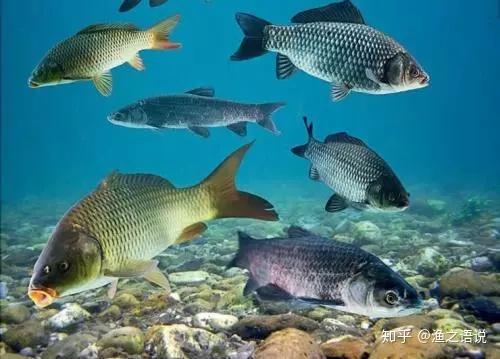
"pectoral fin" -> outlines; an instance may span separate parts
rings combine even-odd
[[[109,299],[113,299],[116,294],[117,291],[118,279],[115,279],[115,280],[111,282],[107,292],[107,295]]]
[[[188,129],[192,132],[204,138],[208,138],[210,134],[208,129],[203,127],[193,126],[188,126]]]
[[[289,293],[283,289],[273,284],[268,284],[265,286],[263,286],[256,289],[256,291],[260,298],[264,300],[290,300],[295,298]]]
[[[144,278],[150,282],[155,284],[165,289],[165,291],[169,293],[171,292],[171,288],[169,282],[169,281],[165,275],[156,267],[155,269],[149,272],[144,275]]]
[[[312,180],[316,180],[316,181],[320,179],[320,176],[318,170],[313,166],[311,166],[309,173],[309,178]]]
[[[337,194],[335,194],[330,197],[325,207],[326,212],[338,212],[343,210],[347,208],[348,204],[346,200],[342,197]]]
[[[143,277],[147,280],[164,288],[168,291],[170,291],[170,286],[168,280],[162,272],[157,268],[158,262],[157,260],[141,260],[129,259],[122,264],[120,268],[112,269],[105,270],[105,275],[120,278]]]
[[[207,229],[207,225],[206,224],[202,222],[198,222],[185,228],[184,229],[180,236],[179,236],[175,242],[177,244],[183,243],[195,238],[196,237],[200,235]]]
[[[344,83],[339,85],[337,84],[332,84],[332,89],[331,93],[332,99],[334,102],[340,101],[346,97],[350,93],[351,89],[351,87]]]
[[[366,70],[365,68],[365,73],[368,79],[369,79],[375,83],[379,86],[381,90],[391,90],[391,86],[385,83],[381,82],[381,80],[377,78],[377,77],[372,70],[367,68]]]
[[[110,72],[106,72],[96,76],[92,79],[97,90],[104,96],[108,96],[111,94],[112,88],[112,77]]]

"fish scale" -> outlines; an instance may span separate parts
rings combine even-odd
[[[317,23],[299,24],[291,26],[267,26],[264,31],[264,48],[271,51],[275,51],[287,56],[295,66],[314,76],[330,82],[345,83],[355,90],[362,92],[375,92],[380,90],[380,86],[366,77],[366,69],[371,69],[377,77],[382,78],[384,74],[384,65],[386,61],[404,49],[389,37],[378,31],[368,26],[360,24],[319,22]]]

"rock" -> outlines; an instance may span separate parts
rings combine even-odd
[[[397,317],[388,319],[383,323],[382,328],[385,330],[392,330],[396,328],[405,326],[410,325],[420,329],[424,329],[431,330],[434,322],[433,318],[426,315],[418,314],[402,317]]]
[[[492,324],[492,330],[495,332],[493,333],[500,334],[500,322]]]
[[[119,307],[116,305],[111,305],[105,310],[99,314],[99,317],[104,318],[114,319],[115,320],[120,318],[122,314],[121,313],[120,307]]]
[[[439,308],[431,311],[427,313],[427,317],[428,316],[435,319],[439,319],[450,318],[459,320],[463,320],[463,318],[460,314],[455,312],[451,310]]]
[[[263,339],[273,332],[287,328],[294,328],[309,332],[313,331],[319,327],[319,324],[315,321],[311,319],[294,314],[281,314],[279,315],[269,315],[271,316],[259,315],[249,316],[242,319],[235,324],[231,329],[232,332],[237,334],[244,339],[250,338]]]
[[[447,204],[445,201],[434,199],[428,199],[427,202],[427,204],[431,210],[437,214],[437,213],[441,213],[445,211],[447,206]]]
[[[440,292],[442,297],[447,296],[458,298],[465,298],[475,296],[500,296],[500,274],[496,273],[488,274],[475,272],[469,269],[453,268],[443,275],[440,280]]]
[[[82,322],[90,318],[92,316],[88,312],[79,305],[75,303],[70,303],[65,305],[63,310],[53,316],[49,318],[47,322],[49,326],[55,329],[63,329]]]
[[[368,343],[362,339],[348,335],[335,338],[331,339],[321,345],[321,348],[324,354],[328,357],[348,359],[359,359],[367,357],[371,349]]]
[[[28,357],[19,354],[11,353],[3,353],[1,356],[2,359],[28,359]]]
[[[150,329],[147,334],[148,341],[152,346],[156,356],[159,358],[170,359],[209,358],[213,358],[224,357],[224,340],[217,335],[203,329],[189,327],[183,324],[174,324],[163,326],[155,326]]]
[[[89,334],[76,333],[78,334],[69,335],[64,339],[48,347],[46,351],[42,355],[42,359],[58,359],[62,358],[67,359],[76,359],[80,358],[79,354],[97,340],[96,338]]]
[[[122,309],[127,309],[132,308],[140,304],[139,300],[133,295],[125,292],[118,295],[118,296],[113,299],[113,303]]]
[[[194,326],[218,332],[227,330],[231,328],[235,324],[238,322],[238,318],[232,315],[228,315],[216,313],[206,312],[196,314],[193,318],[193,324]]]
[[[40,322],[36,320],[30,320],[20,324],[11,326],[2,336],[2,340],[15,350],[19,351],[27,347],[35,348],[38,345],[42,345],[47,343],[48,341],[45,331]]]
[[[254,354],[254,359],[273,359],[277,358],[298,359],[302,359],[306,358],[311,359],[323,359],[325,356],[319,346],[309,334],[303,331],[292,328],[288,328],[273,333],[263,342],[258,346]]]
[[[489,257],[485,256],[479,256],[481,257],[476,257],[471,260],[471,268],[473,271],[480,272],[492,271],[495,269],[493,264]]]
[[[196,285],[200,284],[204,282],[208,279],[209,275],[206,271],[187,271],[185,272],[175,272],[169,274],[169,279],[171,283],[178,285]]]
[[[23,322],[29,319],[30,315],[29,309],[25,306],[21,304],[11,304],[1,308],[1,314],[0,318],[2,322],[9,324],[18,324]]]
[[[141,330],[137,328],[133,327],[124,327],[112,330],[104,335],[97,343],[97,347],[102,347],[103,349],[113,347],[122,349],[126,352],[130,354],[139,354],[143,352],[144,346],[144,336]]]
[[[328,334],[330,339],[333,336],[342,336],[346,335],[361,336],[362,334],[360,330],[356,328],[356,325],[352,325],[355,323],[349,322],[347,323],[339,319],[331,318],[325,318],[321,323],[321,328]]]
[[[385,359],[389,358],[394,359],[431,359],[446,358],[444,351],[444,344],[433,342],[432,339],[425,343],[418,338],[418,333],[420,329],[411,326],[396,328],[391,332],[395,332],[395,340],[386,340],[382,337],[379,337],[376,341],[373,350],[370,355],[370,359]],[[399,335],[405,335],[407,329],[411,337],[407,337],[403,344],[403,338]],[[387,337],[391,336],[390,332],[387,332]]]
[[[216,303],[207,301],[202,299],[197,299],[192,302],[188,304],[184,307],[184,311],[192,315],[203,312],[209,312],[215,309]]]
[[[361,221],[354,224],[354,243],[359,246],[376,243],[382,238],[382,233],[379,227],[373,223],[369,221]]]
[[[428,277],[432,277],[445,271],[448,267],[448,260],[440,253],[435,249],[431,247],[427,247],[419,250],[418,255],[415,260],[416,267],[418,272]]]

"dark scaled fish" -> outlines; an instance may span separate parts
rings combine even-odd
[[[119,9],[120,12],[125,12],[130,10],[138,5],[142,0],[124,0]],[[149,5],[152,7],[156,7],[161,5],[167,2],[169,0],[149,0]]]
[[[71,208],[60,220],[35,265],[28,292],[29,297],[40,307],[48,306],[57,298],[111,284],[109,295],[114,296],[118,278],[142,277],[169,290],[169,281],[157,267],[158,261],[153,258],[172,245],[191,240],[204,232],[208,226],[203,222],[218,218],[239,217],[273,221],[279,218],[270,203],[261,197],[237,190],[235,183],[236,171],[251,144],[247,144],[231,154],[203,181],[196,185],[186,188],[177,188],[164,178],[147,174],[125,174],[113,173],[104,179],[95,191],[85,197]]]
[[[269,51],[277,52],[276,71],[278,80],[288,78],[298,69],[332,84],[332,100],[337,101],[343,99],[352,91],[374,94],[385,94],[411,90],[427,86],[429,81],[429,76],[409,53],[392,38],[366,24],[360,12],[350,1],[341,2],[302,12],[292,17],[293,26],[277,26],[249,14],[237,13],[236,19],[243,31],[245,36],[238,50],[230,59],[235,60],[245,60],[260,56]]]
[[[214,90],[210,88],[197,88],[182,94],[153,97],[141,100],[109,115],[107,120],[116,125],[135,128],[164,129],[168,128],[187,129],[196,134],[205,138],[209,137],[209,127],[225,127],[241,136],[245,136],[247,132],[247,122],[255,122],[275,134],[280,134],[271,118],[274,112],[286,104],[282,103],[246,104],[214,98]]]
[[[255,291],[261,300],[274,300],[307,303],[329,306],[339,310],[364,315],[373,318],[403,316],[420,311],[423,305],[421,299],[415,289],[398,274],[392,270],[377,257],[353,245],[330,239],[323,238],[298,227],[291,227],[286,238],[255,239],[239,231],[239,251],[230,265],[249,270],[249,279],[244,289],[244,296]]]
[[[409,205],[409,195],[396,175],[387,163],[361,140],[344,132],[328,135],[323,142],[316,140],[313,136],[313,125],[307,123],[307,118],[303,117],[309,138],[307,144],[295,147],[291,151],[296,155],[308,159],[311,163],[309,177],[313,180],[321,181],[336,192],[327,203],[325,209],[329,212],[341,211],[350,206],[360,210],[389,211],[404,211]]]

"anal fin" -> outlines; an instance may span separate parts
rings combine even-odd
[[[141,71],[145,70],[145,67],[143,61],[140,56],[139,53],[136,53],[134,57],[127,62],[134,68],[139,71]]]
[[[243,291],[243,295],[246,296],[250,294],[254,291],[259,287],[259,283],[250,275],[250,276],[245,286]]]
[[[279,53],[278,52],[276,59],[276,75],[278,79],[285,79],[293,75],[297,69],[295,66],[288,57]]]
[[[347,208],[348,207],[348,203],[347,202],[344,198],[337,194],[333,194],[329,199],[324,209],[328,212],[338,212],[343,210]]]
[[[198,222],[198,223],[193,224],[185,228],[184,229],[180,236],[179,236],[175,242],[177,244],[183,243],[193,239],[198,236],[202,234],[207,228],[206,224],[202,222]]]
[[[104,96],[108,96],[111,94],[112,88],[112,77],[110,72],[106,72],[93,77],[92,79],[97,90]]]
[[[188,129],[192,132],[204,138],[208,138],[210,134],[208,129],[204,127],[192,126],[188,126]]]
[[[247,134],[247,123],[245,122],[240,122],[232,124],[231,124],[227,126],[226,127],[233,132],[242,137],[246,136]]]

